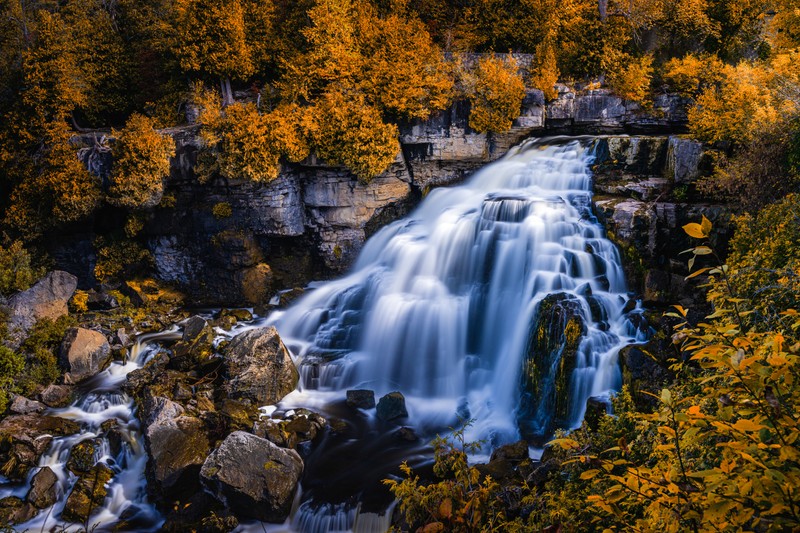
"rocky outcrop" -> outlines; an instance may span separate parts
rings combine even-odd
[[[696,181],[712,173],[711,156],[698,141],[680,136],[658,137],[621,137],[609,136],[596,139],[592,147],[595,154],[594,175],[594,208],[596,216],[606,229],[609,238],[617,244],[622,254],[629,285],[648,305],[668,305],[679,303],[687,307],[700,304],[702,300],[695,284],[687,283],[685,279],[689,272],[681,252],[695,245],[682,229],[685,224],[698,221],[705,215],[713,224],[712,245],[723,251],[731,232],[729,207],[709,203],[696,190]]]
[[[54,437],[70,435],[78,432],[80,428],[78,424],[70,420],[55,417],[31,414],[27,415],[11,415],[0,421],[0,467],[6,477],[14,481],[23,481],[29,469],[37,465],[40,457],[49,447]]]
[[[88,522],[89,517],[101,507],[108,493],[106,485],[113,476],[113,471],[103,463],[98,463],[87,473],[79,477],[68,497],[61,516],[65,520],[72,522],[83,523]]]
[[[387,394],[379,399],[376,409],[376,414],[381,420],[388,421],[400,418],[404,418],[408,416],[405,402],[405,398],[400,392],[396,391]]]
[[[82,328],[70,328],[67,332],[61,347],[61,358],[64,364],[69,370],[64,377],[66,384],[76,383],[99,372],[109,362],[111,349],[106,337],[101,333],[93,330]]]
[[[550,434],[555,426],[564,423],[570,411],[572,398],[569,392],[570,379],[577,364],[578,346],[588,330],[582,304],[576,296],[565,293],[556,293],[547,296],[539,303],[535,314],[536,318],[529,335],[527,355],[523,362],[522,377],[522,392],[517,418],[522,435],[528,438],[541,438]]]
[[[44,466],[34,476],[31,481],[31,487],[26,498],[32,505],[39,509],[49,508],[57,501],[59,492],[58,478],[50,467]]]
[[[282,342],[275,328],[271,327],[250,330],[234,337],[224,352],[224,361],[229,377],[224,386],[227,397],[257,406],[275,404],[296,388],[299,378],[299,374],[288,351]]]
[[[267,440],[244,432],[234,432],[226,438],[220,446],[210,454],[204,463],[200,474],[203,484],[218,500],[222,502],[238,516],[272,522],[282,522],[288,516],[293,498],[303,469],[303,463],[296,451],[280,448]]]
[[[67,304],[77,287],[77,278],[68,272],[60,271],[52,271],[34,284],[31,288],[16,294],[8,300],[8,322],[9,342],[14,349],[19,346],[26,336],[28,332],[38,320],[45,319],[54,320],[69,313]]]

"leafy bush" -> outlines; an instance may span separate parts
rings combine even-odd
[[[639,57],[632,57],[625,54],[614,61],[614,67],[608,74],[608,84],[615,94],[625,99],[644,104],[650,99],[650,85],[652,74],[652,56],[646,55]]]
[[[229,218],[232,214],[232,209],[230,203],[226,202],[219,202],[214,205],[212,209],[212,213],[216,219],[220,219]]]
[[[479,59],[475,68],[463,74],[462,78],[463,90],[471,105],[469,119],[469,126],[479,132],[504,132],[510,129],[513,121],[519,114],[525,94],[525,87],[521,77],[518,72],[518,64],[513,58],[507,59],[491,56]]]
[[[374,177],[386,170],[394,161],[399,151],[397,126],[383,122],[377,109],[366,104],[362,94],[331,91],[320,98],[316,106],[315,120],[311,134],[313,147],[318,155],[328,163],[345,165],[363,182],[368,182]]]
[[[30,287],[37,279],[43,275],[43,270],[32,267],[30,254],[23,246],[22,242],[15,241],[7,247],[0,246],[0,294],[7,296],[15,292],[24,290]]]
[[[0,414],[4,413],[8,407],[11,393],[18,392],[18,381],[23,371],[25,364],[25,357],[0,344]]]
[[[164,179],[168,176],[170,168],[170,158],[175,154],[174,143],[171,137],[155,132],[153,120],[140,114],[135,114],[130,117],[124,129],[112,131],[116,139],[113,148],[114,160],[107,200],[113,205],[130,209],[141,209],[150,208],[159,203],[163,195]]]

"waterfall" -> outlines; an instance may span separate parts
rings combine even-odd
[[[574,427],[580,424],[587,398],[615,391],[622,383],[617,363],[618,350],[638,335],[623,310],[628,300],[620,256],[591,212],[591,151],[576,140],[556,147],[528,142],[475,174],[463,185],[433,190],[413,214],[382,229],[367,242],[351,274],[319,286],[273,320],[301,367],[302,384],[292,401],[312,406],[338,397],[348,388],[370,388],[380,394],[398,390],[406,396],[412,425],[419,428],[447,428],[461,417],[475,420],[467,436],[497,445],[523,437],[541,441],[556,427]]]

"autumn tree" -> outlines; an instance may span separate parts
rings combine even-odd
[[[348,93],[337,91],[329,91],[317,101],[311,133],[312,145],[315,152],[328,163],[344,165],[354,173],[360,180],[367,182],[388,168],[395,159],[399,151],[397,126],[383,122],[378,109],[368,105],[360,93]]]
[[[252,51],[247,37],[245,17],[245,6],[242,0],[178,0],[175,5],[177,33],[176,52],[179,57],[181,66],[187,72],[214,76],[220,78],[224,104],[233,103],[233,96],[230,82],[231,78],[242,79],[246,78],[254,72]]]
[[[113,149],[114,160],[107,197],[108,202],[113,205],[130,209],[143,209],[152,207],[159,203],[163,195],[164,179],[169,175],[170,159],[176,151],[172,137],[162,135],[155,131],[152,119],[139,114],[133,114],[122,130],[114,130],[111,135],[115,138]]]
[[[462,77],[463,90],[471,105],[470,110],[469,123],[470,127],[479,132],[501,132],[509,130],[512,125],[512,121],[518,116],[525,93],[525,88],[521,77],[518,72],[518,63],[512,58],[495,57],[490,55],[478,60],[474,68],[467,70]]]

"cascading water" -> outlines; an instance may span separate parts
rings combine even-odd
[[[475,419],[467,437],[502,444],[523,437],[544,439],[556,426],[573,427],[580,423],[587,398],[615,390],[621,383],[616,359],[619,349],[639,335],[622,310],[628,300],[619,254],[591,213],[591,151],[575,140],[559,147],[528,143],[480,171],[462,186],[433,190],[413,214],[384,228],[367,242],[351,275],[319,286],[274,321],[286,343],[298,355],[303,383],[291,402],[320,405],[342,395],[349,388],[371,388],[379,394],[400,390],[407,398],[411,422],[417,429],[442,431],[462,418]],[[568,336],[548,354],[541,353],[541,331],[534,331],[537,321],[550,321],[538,328],[548,333],[554,307],[563,314],[560,334]]]

